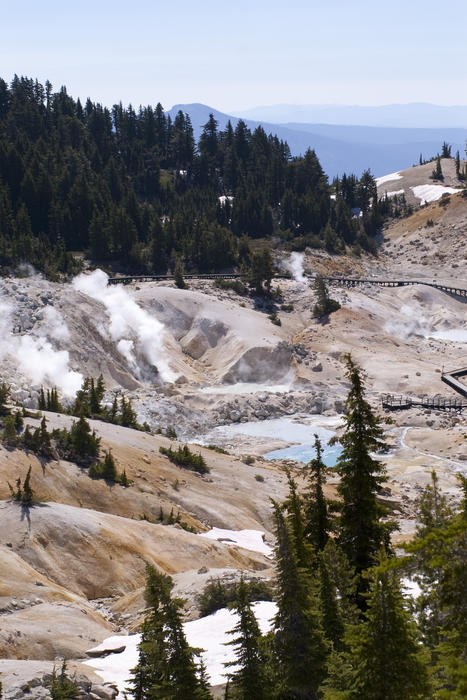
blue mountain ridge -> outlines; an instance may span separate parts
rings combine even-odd
[[[309,148],[313,148],[316,152],[324,170],[329,177],[345,173],[354,173],[359,176],[364,170],[369,169],[375,177],[410,167],[418,163],[420,154],[425,158],[430,158],[440,152],[443,140],[451,144],[453,155],[458,149],[463,157],[467,138],[467,129],[455,128],[426,128],[376,127],[340,125],[291,123],[281,124],[244,119],[247,126],[253,131],[260,124],[266,132],[277,136],[288,143],[292,154],[296,156],[301,155]],[[229,120],[234,128],[241,118],[226,114],[206,105],[195,103],[175,105],[168,113],[173,119],[179,110],[190,115],[196,140],[198,138],[211,113],[217,121],[219,129],[224,129]]]

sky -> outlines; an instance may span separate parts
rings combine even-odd
[[[0,0],[1,33],[0,52],[0,76],[8,83],[15,74],[51,81],[55,89],[66,84],[70,95],[111,105],[121,100],[125,104],[162,104],[167,109],[178,103],[202,102],[228,113],[267,104],[349,104],[372,105],[393,103],[428,102],[447,105],[467,104],[467,45],[464,34],[467,18],[467,0],[392,0],[388,4],[365,0],[236,0],[227,4],[219,0],[164,0],[81,0],[75,3],[64,0]]]

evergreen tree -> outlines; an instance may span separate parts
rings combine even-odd
[[[228,634],[236,636],[227,643],[233,646],[236,654],[236,660],[225,664],[227,668],[235,667],[234,671],[229,674],[229,690],[231,697],[240,700],[268,700],[270,696],[270,691],[266,686],[264,671],[264,661],[260,645],[261,633],[250,602],[243,578],[237,589],[237,598],[232,609],[238,614],[238,622]]]
[[[431,179],[436,180],[443,180],[444,176],[442,171],[441,160],[440,156],[437,156],[436,161],[436,165],[432,172],[431,177]]]
[[[74,677],[70,678],[67,673],[67,666],[64,660],[58,675],[55,666],[53,669],[52,678],[49,689],[52,700],[75,700],[81,693],[80,689]]]
[[[303,698],[305,700],[314,700],[319,697],[318,689],[324,677],[324,670],[327,648],[318,613],[316,596],[312,593],[309,572],[298,567],[293,536],[279,506],[274,503],[274,513],[275,531],[277,544],[275,554],[277,573],[277,600],[278,610],[274,623],[274,647],[277,660],[278,691],[279,697]]]
[[[78,421],[73,422],[72,426],[69,433],[69,445],[72,453],[78,461],[86,461],[91,460],[98,456],[99,451],[100,439],[96,436],[95,431],[91,431],[91,427],[83,414]]]
[[[342,609],[339,605],[336,583],[332,577],[324,554],[320,551],[319,558],[319,595],[323,629],[326,638],[332,645],[333,649],[338,650],[343,649],[344,619],[342,613]]]
[[[339,309],[341,305],[337,301],[330,298],[328,292],[323,276],[317,275],[314,281],[313,287],[316,297],[316,301],[313,310],[313,317],[317,318],[321,318]]]
[[[328,540],[332,527],[328,504],[324,494],[323,487],[327,475],[331,470],[322,462],[322,447],[317,433],[315,437],[314,447],[316,451],[316,457],[310,460],[305,470],[308,486],[304,499],[305,534],[307,539],[317,552],[323,550]]]
[[[376,567],[371,573],[367,609],[363,622],[349,627],[345,639],[347,650],[344,654],[345,664],[338,663],[331,667],[330,677],[324,685],[324,697],[328,700],[340,697],[349,700],[419,700],[426,700],[430,693],[426,669],[417,640],[415,627],[405,606],[396,572],[386,565]]]
[[[259,295],[264,293],[264,285],[268,294],[270,291],[271,281],[274,274],[273,262],[270,250],[266,248],[261,252],[254,252],[251,258],[250,277],[250,284],[255,288],[255,293]]]
[[[7,415],[3,422],[3,431],[2,440],[4,444],[8,447],[16,447],[18,443],[18,438],[15,421],[15,417],[12,415]]]
[[[6,384],[3,381],[0,385],[0,417],[6,416],[11,412],[7,405],[9,400],[10,391],[10,387]]]
[[[187,287],[183,276],[184,272],[183,265],[180,259],[181,258],[177,258],[175,263],[174,270],[174,281],[177,288],[182,289],[186,289]]]
[[[120,417],[119,421],[122,426],[126,427],[130,427],[134,428],[137,427],[136,413],[133,408],[131,400],[126,400],[124,396],[122,396],[121,401],[120,413]]]
[[[338,540],[350,563],[359,575],[365,570],[376,563],[380,548],[388,539],[388,528],[381,523],[381,518],[386,512],[377,500],[386,479],[384,464],[372,457],[372,453],[378,452],[385,447],[380,418],[374,414],[370,405],[365,398],[365,379],[361,370],[348,354],[346,361],[346,376],[351,386],[345,403],[344,414],[344,431],[339,440],[342,446],[342,450],[336,465],[340,478],[337,490],[342,500],[338,528]],[[367,588],[367,582],[360,576],[357,592],[359,596],[359,606],[365,608],[365,602],[361,595]]]
[[[44,390],[42,386],[41,387],[38,402],[38,410],[42,411],[43,410],[47,410],[47,405]]]
[[[151,565],[146,566],[147,579],[145,595],[150,611],[144,622],[139,650],[138,665],[132,670],[131,691],[136,700],[151,700],[155,698],[163,698],[167,700],[204,700],[208,698],[205,680],[194,662],[194,650],[189,647],[184,635],[181,617],[182,601],[170,598],[173,583],[170,577],[158,572]]]
[[[118,476],[114,458],[110,449],[105,454],[104,461],[101,468],[102,477],[108,481],[113,482],[117,481]]]

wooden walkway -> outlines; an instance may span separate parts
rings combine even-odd
[[[396,280],[372,278],[359,278],[339,277],[324,277],[324,280],[328,283],[349,287],[354,287],[368,284],[386,287],[401,287],[411,285],[425,285],[439,290],[456,298],[467,300],[467,289],[444,284],[419,280]],[[174,279],[173,275],[158,275],[148,274],[146,275],[130,275],[111,277],[109,279],[109,284],[129,284],[133,282],[170,281]],[[185,274],[183,278],[187,280],[194,279],[203,279],[208,280],[223,279],[245,279],[247,275],[240,273],[201,273],[199,274]],[[292,277],[288,274],[277,274],[273,279],[289,279]],[[311,282],[314,278],[309,278]]]
[[[467,385],[459,381],[459,378],[462,377],[467,376],[467,368],[460,368],[462,369],[453,370],[449,372],[442,372],[441,377],[441,381],[442,381],[449,386],[458,393],[465,398],[467,398]]]
[[[442,284],[420,280],[395,280],[368,278],[354,278],[332,277],[323,278],[328,282],[348,287],[353,287],[368,284],[376,285],[386,287],[400,287],[412,285],[422,285],[431,287],[439,290],[452,296],[463,299],[467,299],[467,289],[457,287],[450,285]]]
[[[436,410],[451,411],[461,412],[463,409],[467,409],[467,402],[456,398],[430,397],[419,399],[413,399],[409,397],[399,396],[390,394],[382,395],[382,407],[391,410],[399,410],[408,409],[415,406]]]

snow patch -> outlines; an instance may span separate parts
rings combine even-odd
[[[393,191],[385,192],[383,196],[384,197],[390,198],[396,196],[401,195],[405,193],[405,190],[403,189]]]
[[[214,527],[209,532],[198,535],[206,538],[216,540],[224,544],[237,546],[263,554],[268,557],[272,556],[273,551],[271,547],[264,542],[263,538],[264,532],[256,530],[231,530],[218,528]]]
[[[232,610],[222,609],[211,615],[184,624],[184,631],[188,642],[190,646],[203,649],[201,656],[206,665],[208,675],[212,685],[217,685],[225,682],[225,670],[224,663],[235,660],[235,652],[232,646],[225,644],[233,637],[227,633],[238,623],[238,616]],[[125,651],[104,657],[87,660],[84,664],[90,666],[106,682],[116,684],[119,691],[118,700],[123,700],[125,690],[131,675],[131,669],[135,667],[138,661],[138,645],[141,639],[140,634],[109,637],[89,651],[104,651],[125,646]],[[253,604],[253,609],[262,634],[269,632],[272,627],[273,619],[277,612],[277,606],[275,602],[260,601]],[[128,692],[127,697],[132,698],[132,694]]]
[[[396,180],[402,179],[404,177],[398,172],[394,173],[388,174],[387,175],[376,178],[375,177],[375,181],[378,187],[384,183]]]
[[[411,187],[415,197],[419,199],[423,202],[428,203],[439,200],[443,194],[456,194],[462,190],[441,185],[419,185],[417,186]]]

